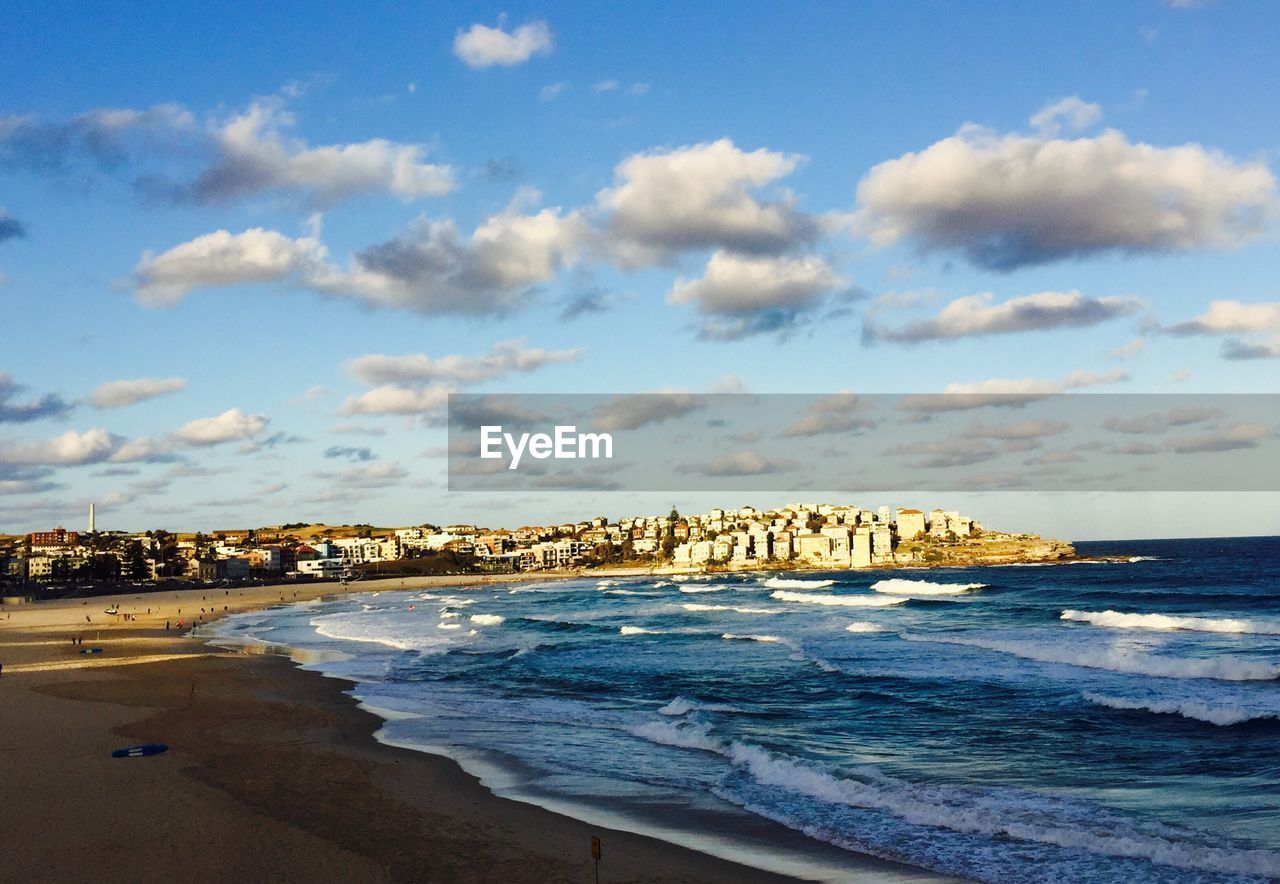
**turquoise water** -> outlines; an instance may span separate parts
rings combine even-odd
[[[285,607],[228,618],[217,627],[224,638],[286,645],[318,656],[314,668],[356,680],[355,695],[388,718],[381,737],[396,744],[445,752],[485,771],[499,791],[553,806],[603,807],[645,826],[741,834],[765,818],[804,834],[824,868],[838,869],[841,848],[980,880],[1243,881],[1280,878],[1280,538],[1078,544],[1082,553],[1123,553],[1132,559],[1117,563],[899,571],[724,575],[683,580],[640,578],[360,594],[318,605]]]

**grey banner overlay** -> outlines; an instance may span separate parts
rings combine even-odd
[[[1061,394],[1030,392],[991,394],[493,394],[452,394],[448,402],[448,473],[450,490],[803,491],[1280,491],[1280,394]],[[533,455],[553,448],[557,426],[561,428],[561,453],[573,453],[573,459]],[[608,434],[610,446],[599,436],[578,442],[577,434]],[[511,452],[523,440],[526,446],[518,458]]]

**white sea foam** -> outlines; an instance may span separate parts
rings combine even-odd
[[[724,743],[710,735],[710,725],[691,722],[675,722],[656,720],[635,726],[629,729],[633,734],[654,743],[681,748],[696,749],[718,753],[723,752]]]
[[[1280,710],[1262,710],[1231,703],[1211,703],[1199,700],[1155,699],[1144,699],[1121,697],[1083,691],[1082,698],[1097,705],[1123,710],[1145,711],[1157,714],[1174,714],[1220,726],[1229,726],[1251,720],[1280,718]]]
[[[1114,817],[1102,824],[1082,814],[1082,808],[1031,793],[925,787],[879,773],[868,774],[866,780],[840,777],[792,757],[734,741],[722,752],[733,765],[748,772],[759,783],[829,803],[887,811],[912,824],[1084,850],[1097,854],[1143,859],[1178,867],[1218,873],[1274,877],[1280,874],[1280,855],[1274,851],[1219,847],[1173,840],[1161,829],[1143,830]]]
[[[831,579],[819,580],[811,580],[784,578],[772,577],[763,581],[764,586],[771,589],[813,589],[826,588],[834,585],[835,581]]]
[[[873,633],[882,631],[884,628],[877,624],[865,621],[856,621],[846,625],[845,631],[852,633]]]
[[[769,609],[713,604],[687,603],[680,605],[684,610],[692,612],[730,611],[742,614],[772,614],[781,613],[780,611]]]
[[[784,640],[778,636],[761,634],[745,634],[723,633],[720,638],[728,640],[743,640],[767,643],[780,643]]]
[[[779,600],[799,603],[849,607],[886,607],[902,604],[907,601],[907,597],[895,597],[856,595],[819,595],[778,590],[772,593],[770,597]]]
[[[1133,563],[1148,561],[1159,561],[1161,557],[1137,555],[1139,556],[1131,556],[1128,558],[1128,562]]]
[[[660,581],[654,584],[654,589],[670,586],[676,585],[675,581]]]
[[[691,578],[687,575],[675,575],[672,577],[672,581],[678,583],[687,581]]]
[[[1159,678],[1198,678],[1234,681],[1271,680],[1280,678],[1280,665],[1258,660],[1234,657],[1196,658],[1158,656],[1114,645],[1094,646],[1068,646],[1056,641],[1006,640],[939,635],[904,635],[903,639],[976,647],[1042,662],[1070,665]]]
[[[641,627],[627,625],[620,627],[619,632],[622,635],[658,634],[656,631]]]
[[[604,591],[605,594],[629,596],[658,596],[663,594],[659,592],[640,591],[623,589],[610,589]]]
[[[722,592],[725,587],[719,586],[680,586],[679,592],[689,594],[706,593]]]
[[[441,622],[437,624],[437,629],[450,630],[461,629],[460,624],[451,622]]]
[[[352,641],[379,644],[401,650],[424,652],[443,649],[449,645],[446,639],[422,634],[423,625],[420,620],[399,621],[391,624],[384,619],[360,612],[317,615],[309,623],[319,636],[341,641]]]
[[[603,579],[597,582],[597,587],[603,588],[608,587],[615,586],[621,581],[614,579]]]
[[[1178,630],[1218,633],[1280,635],[1280,622],[1258,620],[1223,618],[1211,618],[1155,614],[1124,613],[1112,610],[1096,612],[1064,610],[1059,617],[1064,620],[1084,622],[1101,627],[1125,629]]]
[[[656,711],[660,714],[675,717],[682,716],[690,712],[697,711],[720,712],[741,712],[740,708],[727,704],[704,703],[686,698],[682,696],[678,696]]]
[[[471,622],[481,625],[489,626],[494,625],[499,625],[505,621],[505,617],[500,615],[488,614],[475,614],[470,617]]]
[[[877,581],[871,587],[874,591],[888,594],[908,596],[923,596],[956,595],[985,587],[984,583],[952,584],[944,584],[921,580],[913,580],[896,578]]]
[[[446,610],[441,610],[439,615],[441,619],[454,619],[459,618],[463,615],[457,612]]]

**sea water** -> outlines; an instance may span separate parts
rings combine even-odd
[[[1083,555],[1120,555],[1122,561],[954,569],[722,575],[690,579],[616,578],[346,595],[316,607],[288,606],[230,617],[216,627],[223,640],[268,642],[312,654],[310,667],[356,681],[355,696],[386,719],[379,738],[397,745],[451,754],[503,795],[634,822],[639,829],[731,835],[765,819],[802,833],[838,878],[837,847],[979,880],[1246,881],[1280,877],[1280,538],[1078,543]]]

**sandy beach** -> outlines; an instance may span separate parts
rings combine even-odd
[[[207,622],[228,613],[344,592],[337,584],[145,593],[0,608],[0,780],[7,784],[0,808],[0,856],[11,880],[54,881],[88,876],[107,881],[191,880],[356,881],[593,881],[590,846],[593,834],[604,843],[599,880],[769,881],[790,879],[650,837],[605,828],[493,794],[450,759],[383,745],[372,738],[382,722],[343,692],[350,684],[299,669],[286,658],[224,651],[177,632],[177,620]],[[809,850],[839,862],[847,880],[938,880],[927,874],[821,845],[779,825],[777,843],[798,853]],[[360,582],[350,592],[527,579],[515,577],[440,577]],[[111,750],[144,742],[166,743],[170,751],[150,758],[112,759]],[[112,604],[133,619],[103,613]]]

